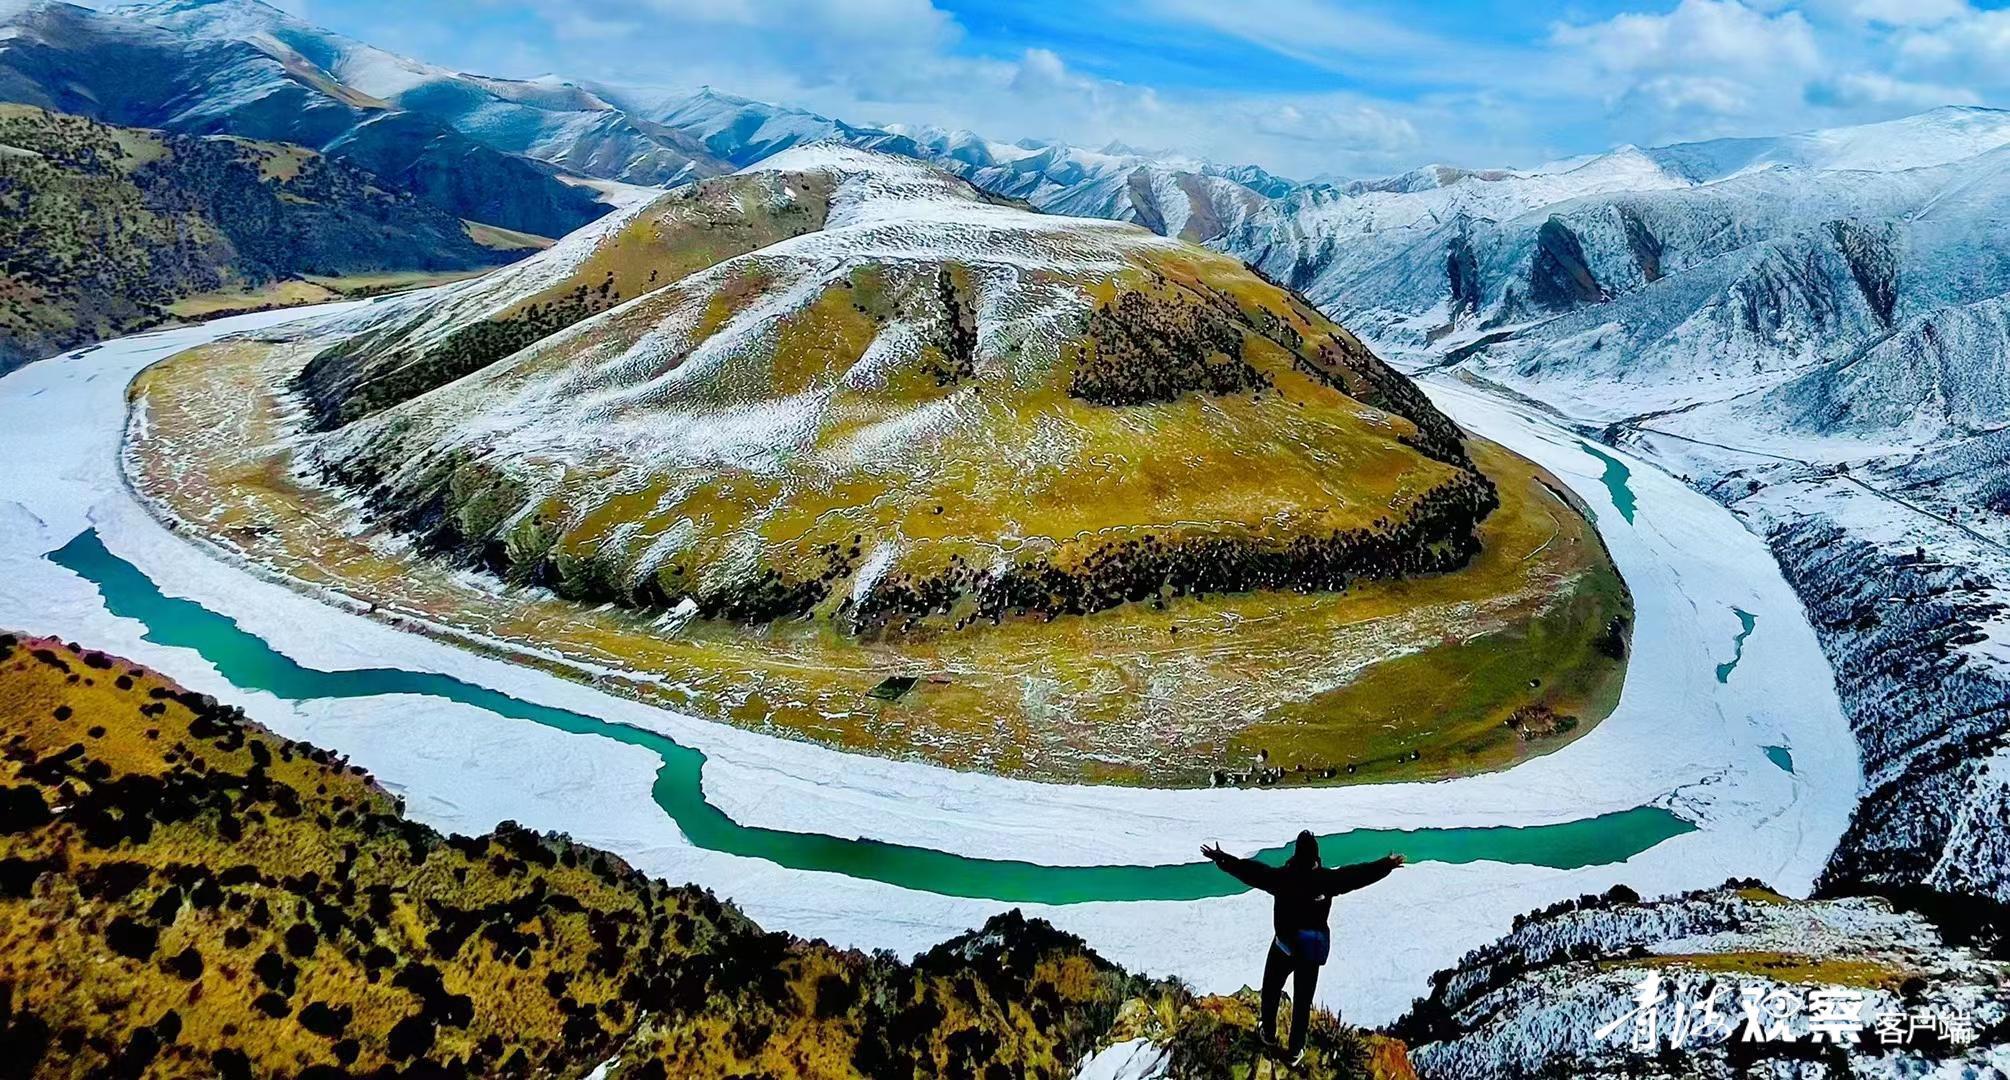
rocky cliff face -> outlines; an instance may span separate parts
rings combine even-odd
[[[1981,906],[2010,900],[2010,854],[2003,841],[2007,809],[1999,763],[2010,731],[2010,687],[2000,643],[2005,605],[1999,585],[2007,562],[1987,505],[2004,487],[2000,440],[1990,436],[1916,455],[1837,466],[1757,456],[1655,434],[1650,427],[1634,437],[1691,471],[1691,479],[1766,536],[1786,576],[1800,594],[1830,662],[1863,759],[1865,786],[1859,807],[1818,887],[1825,894],[1879,893],[1904,896],[1928,889],[1972,898]]]
[[[1994,666],[1979,662],[1963,647],[1977,643],[2003,610],[1989,581],[1936,555],[1881,549],[1829,520],[1806,518],[1778,525],[1771,539],[1790,580],[1806,599],[1837,675],[1837,682],[1864,756],[1867,791],[1820,885],[1824,891],[1886,890],[1922,885],[2010,902],[2010,808],[1998,762],[2010,733],[2010,684]]]

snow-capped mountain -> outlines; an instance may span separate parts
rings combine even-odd
[[[1214,240],[1242,225],[1266,203],[1265,191],[1282,194],[1294,186],[1253,166],[1230,168],[1166,152],[1145,152],[1115,143],[1096,151],[1050,141],[995,142],[969,131],[890,125],[887,130],[910,138],[917,153],[990,191],[1021,199],[1046,212],[1131,221],[1163,234],[1204,242]]]
[[[858,126],[798,108],[756,101],[707,87],[685,96],[606,88],[603,92],[693,141],[735,168],[755,164],[783,151],[816,142],[835,141],[857,148],[918,158],[956,174],[990,192],[1022,200],[1039,210],[1071,216],[1107,218],[1140,224],[1162,234],[1202,241],[1218,239],[1249,220],[1270,194],[1285,194],[1295,186],[1252,166],[1226,167],[1169,153],[1153,153],[1117,145],[1094,151],[1058,142],[1027,139],[1012,143],[998,142],[969,131],[905,125]]]
[[[2001,110],[1951,106],[1896,120],[1767,137],[1723,139],[1663,147],[1646,152],[1666,169],[1701,183],[1774,167],[1788,167],[1819,171],[1890,172],[1950,163],[1979,154],[2004,144],[2006,121]]]
[[[1425,364],[1456,359],[1498,381],[1551,396],[1574,411],[1605,420],[1765,391],[1935,310],[1941,285],[1962,305],[1988,299],[1994,278],[1928,281],[1941,259],[1917,259],[1926,273],[1894,276],[1887,296],[1861,297],[1883,258],[1897,266],[1939,234],[1958,244],[1969,232],[1958,207],[1989,205],[1990,151],[2010,139],[2005,113],[1954,108],[1887,123],[1797,134],[1612,151],[1525,170],[1474,170],[1434,164],[1388,178],[1297,184],[1250,166],[1228,166],[1113,144],[1097,150],[1038,140],[1002,142],[975,133],[893,124],[873,127],[701,87],[696,92],[626,88],[553,76],[519,82],[450,71],[323,30],[254,0],[155,0],[99,16],[39,0],[28,11],[68,11],[70,37],[104,36],[106,23],[167,33],[222,73],[159,87],[147,99],[172,104],[158,123],[197,130],[262,128],[283,115],[288,131],[254,131],[383,159],[413,153],[415,121],[443,124],[480,145],[606,180],[665,185],[725,172],[822,140],[929,160],[988,190],[1050,212],[1127,221],[1234,253],[1299,289],[1398,358]],[[71,84],[44,70],[21,80],[42,87]]]
[[[165,29],[198,41],[247,44],[279,62],[287,71],[339,95],[432,118],[485,145],[560,165],[585,175],[644,185],[667,185],[731,170],[677,131],[631,115],[584,86],[553,76],[519,81],[461,73],[401,56],[313,25],[256,0],[158,0],[115,8],[116,15]]]
[[[255,134],[322,145],[374,112],[431,121],[491,149],[544,161],[586,177],[663,187],[733,171],[799,145],[822,141],[927,159],[987,188],[1053,212],[1131,221],[1164,233],[1208,241],[1242,225],[1265,199],[1289,194],[1296,186],[1253,166],[1225,166],[1113,144],[1099,151],[1050,142],[997,143],[968,132],[855,125],[795,107],[755,101],[708,87],[687,91],[627,87],[551,76],[519,81],[451,71],[328,31],[256,0],[152,0],[100,14],[37,0],[28,9],[62,10],[67,25],[47,36],[53,44],[111,35],[139,38],[151,29],[156,50],[181,49],[231,57],[228,71],[143,96],[179,107],[158,118],[165,124],[200,130],[256,129]],[[0,93],[38,105],[65,73],[53,71],[22,80],[36,88]],[[266,130],[283,117],[291,130]]]
[[[914,146],[893,132],[857,127],[802,109],[764,103],[701,86],[694,94],[662,100],[650,114],[656,121],[703,146],[711,155],[735,168],[751,165],[793,148],[817,142],[834,141],[865,149],[884,150],[909,156],[922,156]]]
[[[1779,396],[1757,408],[1815,435],[1828,418],[1856,417],[1856,434],[1887,438],[1894,424],[1927,441],[1946,433],[1941,427],[1837,398],[1896,379],[1869,370],[1931,362],[1953,417],[1966,415],[1960,398],[1985,372],[1957,373],[1946,365],[1962,350],[1938,344],[1948,330],[1977,342],[2010,278],[2001,258],[2010,112],[1959,107],[1880,124],[1778,137],[1618,151],[1529,172],[1461,173],[1433,169],[1383,184],[1313,185],[1269,203],[1240,230],[1215,242],[1296,286],[1393,355],[1416,364],[1452,363],[1601,423],[1769,392]],[[1819,365],[1847,363],[1854,376],[1814,373]]]
[[[599,193],[572,174],[461,133],[426,114],[393,106],[379,94],[417,77],[409,62],[392,63],[376,50],[357,49],[356,68],[372,72],[364,88],[347,84],[322,64],[342,65],[338,52],[316,47],[302,35],[297,48],[267,30],[243,38],[156,25],[130,15],[102,12],[50,0],[31,0],[0,11],[0,98],[126,126],[160,128],[187,134],[228,134],[302,145],[357,164],[390,185],[467,219],[544,236],[562,235],[607,211]],[[219,0],[213,4],[155,6],[143,9],[162,19],[216,17],[231,26],[271,25],[286,31],[285,16],[252,0]]]

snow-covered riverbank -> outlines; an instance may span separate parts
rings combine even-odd
[[[1602,480],[1607,468],[1569,433],[1517,408],[1454,386],[1430,388],[1455,419],[1549,467],[1591,505],[1636,599],[1635,657],[1618,711],[1575,745],[1507,772],[1440,783],[1290,791],[1169,791],[1040,785],[839,753],[685,718],[473,654],[342,611],[215,561],[157,524],[117,480],[125,383],[147,364],[217,336],[306,317],[294,310],[151,334],[33,365],[0,381],[0,527],[0,625],[70,637],[159,666],[193,687],[240,703],[281,732],[343,750],[405,794],[414,816],[444,828],[480,832],[504,817],[617,851],[656,875],[709,884],[768,925],[858,946],[915,950],[974,925],[1002,905],[931,895],[692,848],[649,798],[655,755],[604,739],[561,734],[431,698],[288,702],[229,686],[197,655],[140,641],[141,626],[106,613],[93,586],[41,558],[88,526],[168,591],[227,614],[289,656],[325,668],[388,666],[444,672],[527,699],[658,730],[706,753],[705,795],[740,823],[881,839],[967,854],[1059,864],[1188,862],[1206,838],[1244,849],[1277,844],[1299,829],[1543,824],[1660,802],[1701,826],[1618,865],[1559,871],[1494,863],[1415,866],[1335,906],[1341,966],[1321,994],[1362,1022],[1386,1021],[1423,990],[1427,974],[1504,931],[1516,913],[1623,881],[1648,894],[1757,875],[1790,892],[1807,889],[1843,828],[1857,791],[1856,753],[1813,633],[1765,547],[1719,507],[1648,464],[1624,457],[1637,513],[1625,522]],[[1232,989],[1256,978],[1268,916],[1261,896],[1031,908],[1132,968],[1182,975],[1204,989]],[[1729,681],[1716,679],[1741,627],[1735,608],[1759,620]],[[1790,747],[1795,771],[1777,769],[1763,747]]]

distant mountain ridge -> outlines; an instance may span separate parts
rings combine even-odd
[[[210,57],[253,51],[299,89],[311,86],[330,102],[429,120],[488,147],[603,180],[665,186],[732,171],[796,146],[823,140],[929,160],[985,188],[1053,212],[1131,221],[1166,234],[1211,243],[1305,289],[1316,301],[1342,303],[1339,314],[1369,313],[1356,300],[1367,272],[1411,246],[1419,226],[1500,225],[1539,209],[1589,197],[1697,188],[1773,170],[1891,172],[1952,164],[2003,144],[2006,124],[1992,109],[1951,109],[1891,122],[1765,138],[1726,139],[1645,149],[1630,146],[1527,170],[1475,170],[1435,164],[1394,176],[1337,182],[1296,183],[1248,165],[1226,165],[1112,144],[1099,151],[1039,140],[1000,143],[971,132],[902,125],[858,125],[799,108],[763,103],[706,87],[690,92],[628,88],[554,77],[510,81],[438,68],[317,28],[256,0],[158,0],[121,7],[93,22],[164,30]],[[1468,305],[1484,298],[1492,324],[1526,320],[1500,309],[1508,283],[1453,297],[1450,274],[1433,296],[1419,283],[1405,295],[1373,297],[1390,338],[1371,328],[1379,345],[1415,352],[1391,318],[1428,316],[1427,298]],[[168,127],[241,115],[280,92],[234,80],[181,95]],[[18,72],[0,71],[0,95],[28,100]],[[44,0],[32,0],[25,12],[65,10],[82,23],[93,13]],[[1471,336],[1440,334],[1434,340],[1462,346]],[[387,141],[373,132],[343,145]]]
[[[1822,365],[1894,362],[1888,339],[1903,326],[2010,291],[2010,269],[1990,253],[2001,246],[2010,112],[1952,107],[1881,124],[1784,136],[1610,152],[1549,171],[1461,177],[1443,188],[1350,195],[1313,187],[1271,203],[1241,231],[1213,242],[1301,289],[1394,358],[1413,364],[1452,363],[1602,423],[1765,393],[1795,394],[1788,383]],[[1846,405],[1824,406],[1842,427],[1802,433],[1889,436],[1883,421],[1848,422]],[[1944,382],[1955,394],[1972,379],[1955,371],[1987,359],[1954,357]],[[1810,409],[1763,407],[1768,415],[1812,417]]]
[[[646,185],[670,185],[732,169],[683,134],[623,108],[586,86],[556,79],[512,80],[456,72],[404,57],[317,27],[255,0],[161,0],[116,8],[117,15],[204,40],[249,43],[292,67],[325,72],[336,85],[389,107],[422,115],[495,149],[545,161],[587,176]]]
[[[600,194],[580,177],[467,136],[427,114],[399,108],[344,82],[270,33],[249,40],[167,28],[121,14],[105,13],[49,0],[29,0],[0,20],[0,98],[131,127],[157,128],[194,135],[224,134],[299,144],[354,163],[397,188],[462,218],[547,237],[563,235],[607,211]],[[272,11],[254,3],[152,5],[155,17],[214,11]]]
[[[515,258],[518,252],[498,249],[498,240],[432,205],[380,188],[378,179],[349,163],[295,146],[224,137],[200,137],[116,127],[20,105],[0,105],[0,348],[0,371],[87,342],[132,332],[183,311],[175,306],[198,296],[213,309],[285,302],[260,290],[289,282],[303,298],[333,298],[334,290],[303,278],[481,269]]]
[[[539,178],[524,171],[534,161],[582,178],[664,187],[727,173],[796,146],[822,141],[927,159],[991,190],[1025,199],[1042,210],[1131,221],[1164,233],[1207,242],[1243,222],[1264,198],[1284,195],[1297,186],[1252,166],[1222,166],[1113,145],[1100,152],[1048,142],[996,143],[967,132],[858,126],[800,109],[762,103],[705,87],[689,93],[621,87],[550,77],[514,81],[452,71],[393,54],[314,26],[256,0],[156,0],[101,13],[51,0],[32,0],[0,11],[0,24],[21,30],[0,46],[0,97],[122,123],[208,133],[221,131],[294,142],[363,158],[365,166],[390,177],[408,176],[414,191],[468,217],[547,236],[562,235],[600,213],[585,191],[565,191],[564,174]],[[481,191],[516,192],[514,203],[466,206]],[[433,152],[418,152],[422,135]]]
[[[1898,320],[1930,312],[1893,279],[1893,296],[1859,303],[1840,285],[1875,260],[1880,226],[1853,233],[1854,254],[1843,252],[1812,208],[1841,220],[1876,219],[1897,204],[1867,205],[1874,193],[1846,178],[1861,171],[1888,178],[1920,168],[1952,168],[2010,140],[2002,112],[1953,108],[1898,121],[1789,135],[1614,150],[1526,170],[1476,170],[1434,164],[1391,177],[1300,184],[1251,166],[1228,166],[1113,144],[1099,151],[1035,140],[1002,143],[971,132],[905,125],[858,125],[799,108],[763,103],[706,87],[687,93],[543,77],[521,82],[447,71],[328,32],[253,0],[163,0],[119,8],[114,18],[172,32],[209,50],[248,49],[335,97],[425,119],[495,149],[612,182],[670,185],[734,171],[800,145],[825,141],[928,160],[984,188],[1053,213],[1124,220],[1234,254],[1309,296],[1400,362],[1462,362],[1516,386],[1537,369],[1549,385],[1563,378],[1608,304],[1634,329],[1606,357],[1623,355],[1628,393],[1594,396],[1643,412],[1694,404],[1693,386],[1713,400],[1765,388],[1889,329],[1863,305],[1889,307]],[[1796,237],[1751,217],[1767,205],[1793,209]],[[1595,355],[1585,377],[1609,381],[1617,370]],[[211,95],[187,116],[235,112]]]

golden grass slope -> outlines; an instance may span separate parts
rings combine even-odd
[[[580,1076],[614,1058],[613,1077],[1068,1077],[1082,1056],[1116,1038],[1153,1037],[1173,1047],[1176,1076],[1246,1075],[1255,1050],[1247,1001],[1202,998],[1123,973],[1068,936],[1012,913],[907,963],[764,932],[706,891],[649,880],[609,854],[505,824],[486,837],[445,837],[402,818],[397,801],[336,754],[274,736],[241,715],[125,661],[54,641],[0,634],[0,1074],[42,1077]],[[1321,1015],[1311,1077],[1363,1077],[1371,1045]]]
[[[789,184],[776,175],[719,177],[676,190],[627,215],[618,214],[577,234],[565,250],[445,298],[447,302],[393,317],[309,363],[297,382],[318,426],[338,426],[451,382],[586,318],[724,260],[821,227],[828,209],[828,187],[819,177],[801,177]],[[470,234],[489,245],[497,231]]]
[[[345,491],[310,482],[290,453],[283,384],[303,355],[297,346],[233,343],[189,352],[148,370],[137,381],[127,464],[131,481],[175,525],[306,588],[338,590],[408,631],[422,631],[689,713],[847,749],[1033,778],[1175,785],[1207,784],[1216,769],[1246,773],[1261,751],[1286,782],[1383,780],[1454,775],[1500,767],[1568,743],[1608,712],[1620,693],[1627,596],[1593,528],[1534,465],[1482,440],[1471,441],[1474,462],[1502,492],[1502,507],[1479,524],[1480,554],[1461,572],[1354,584],[1347,591],[1178,597],[1050,621],[1024,617],[947,633],[867,639],[790,619],[754,633],[730,622],[694,620],[676,626],[647,611],[571,602],[542,589],[509,587],[370,532],[330,528],[354,513]],[[1580,719],[1575,728],[1527,738],[1507,722],[1529,706]],[[898,702],[875,700],[869,691],[894,673],[922,677]]]

